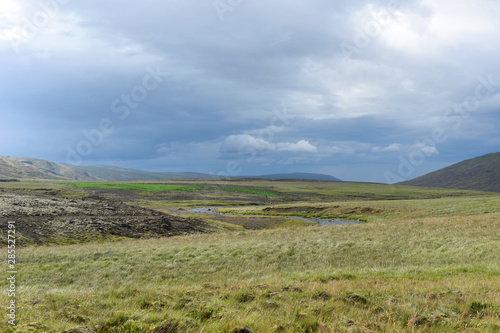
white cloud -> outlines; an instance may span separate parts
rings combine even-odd
[[[221,147],[221,153],[238,154],[242,154],[250,152],[257,154],[266,154],[276,152],[301,153],[313,153],[317,152],[317,148],[306,140],[301,140],[296,143],[290,142],[281,142],[275,143],[269,142],[261,138],[257,138],[248,134],[242,134],[238,135],[232,135],[226,138]]]
[[[313,153],[317,152],[317,148],[311,144],[306,140],[300,140],[299,142],[295,143],[277,143],[276,146],[276,150],[279,151],[285,152],[300,153]]]
[[[396,14],[397,19],[390,23],[390,27],[382,32],[382,40],[390,47],[411,56],[433,60],[439,59],[443,61],[456,61],[456,58],[449,58],[451,52],[456,52],[458,48],[474,46],[475,49],[488,49],[492,47],[488,41],[500,32],[500,28],[497,18],[500,13],[498,3],[494,0],[486,0],[478,2],[447,0],[434,1],[430,0],[423,0],[419,6],[401,6],[401,10]]]
[[[274,145],[269,142],[265,141],[264,139],[258,138],[248,134],[242,134],[238,135],[232,135],[226,138],[221,147],[221,152],[226,153],[239,153],[250,150],[263,152],[266,151],[270,151],[274,150]]]
[[[402,145],[400,144],[394,143],[384,147],[374,147],[373,146],[372,151],[377,152],[397,152],[401,151],[402,147]]]
[[[271,125],[263,129],[248,130],[243,133],[246,134],[263,138],[267,138],[271,140],[271,142],[274,138],[274,134],[282,132],[284,131],[286,127],[284,126],[277,126]]]
[[[380,153],[381,152],[406,152],[418,150],[422,152],[428,156],[434,155],[438,155],[440,153],[436,147],[420,143],[405,146],[397,143],[393,143],[385,147],[380,147],[376,146],[371,149],[372,152]]]
[[[440,154],[438,149],[436,147],[427,145],[420,143],[412,146],[411,148],[415,150],[419,150],[421,151],[428,156],[437,155],[439,155]]]

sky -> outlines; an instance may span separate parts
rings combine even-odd
[[[293,1],[233,0],[85,0],[2,0],[0,4],[0,155],[24,156],[77,165],[112,165],[151,171],[208,173],[221,176],[239,176],[291,172],[327,173],[343,180],[391,183],[411,179],[460,161],[500,150],[500,3],[496,0],[405,0],[375,1],[297,0]]]

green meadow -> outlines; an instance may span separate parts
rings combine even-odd
[[[162,192],[173,191],[177,192],[192,191],[202,190],[202,187],[198,185],[186,185],[164,184],[141,184],[119,183],[100,183],[71,183],[72,187],[83,189],[111,189],[128,191],[133,190],[151,192]]]
[[[10,327],[5,318],[0,324],[1,332],[420,332],[500,332],[500,194],[372,184],[292,181],[199,181],[187,181],[140,183],[45,184],[41,187],[59,191],[56,195],[65,196],[89,189],[112,189],[153,192],[147,201],[138,199],[135,203],[142,206],[180,208],[208,205],[218,199],[225,206],[222,211],[236,213],[249,218],[294,216],[315,217],[346,217],[367,221],[356,225],[334,226],[288,225],[250,230],[243,227],[222,228],[221,232],[152,239],[128,239],[92,242],[66,246],[52,245],[32,246],[19,249],[17,256],[18,282],[17,286],[18,326]],[[175,202],[163,201],[162,191],[183,193],[202,192],[208,201],[186,198]],[[0,305],[5,314],[7,301],[7,279],[1,279],[2,296]],[[20,191],[23,187],[17,183],[7,185]],[[26,185],[27,191],[34,192],[36,186]]]
[[[202,191],[207,192],[209,191],[220,190],[228,192],[243,193],[255,194],[260,196],[271,197],[278,197],[279,195],[275,190],[252,188],[230,187],[224,187],[204,186],[199,184],[191,185],[167,184],[160,184],[156,183],[150,184],[146,184],[114,183],[94,183],[71,183],[72,186],[76,188],[87,189],[112,189],[129,191],[132,190],[150,192],[179,192]]]

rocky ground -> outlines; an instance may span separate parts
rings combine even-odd
[[[21,245],[26,244],[61,243],[87,241],[117,237],[137,238],[170,236],[211,231],[210,226],[202,220],[174,216],[149,209],[128,205],[120,201],[95,199],[91,197],[80,199],[63,198],[59,196],[27,194],[15,192],[0,192],[0,221],[2,225],[6,225],[7,221],[15,221],[17,243]],[[2,232],[0,236],[0,242],[6,244],[6,233]]]

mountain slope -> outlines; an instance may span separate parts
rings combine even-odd
[[[0,156],[0,179],[34,179],[57,180],[71,180],[90,181],[101,180],[83,171],[78,170],[72,167],[55,163],[40,159],[20,157]]]
[[[500,152],[486,155],[463,161],[453,165],[414,179],[400,183],[404,185],[435,187],[454,189],[476,190],[496,192],[500,192]]]
[[[111,166],[73,166],[62,164],[57,164],[46,160],[22,157],[0,156],[0,180],[4,179],[32,179],[55,180],[92,181],[123,181],[146,180],[165,180],[188,179],[201,179],[214,178],[214,176],[208,174],[188,172],[183,173],[163,172],[151,172]],[[254,177],[246,177],[250,178],[283,179],[297,179],[318,180],[339,181],[339,179],[329,175],[305,173],[290,173],[286,174],[265,175]]]
[[[288,173],[274,174],[257,176],[249,177],[247,178],[253,178],[276,179],[288,179],[309,180],[318,180],[337,181],[341,181],[341,180],[330,175],[311,173],[300,173],[296,172],[298,173]]]
[[[93,176],[110,181],[122,181],[145,180],[160,180],[191,179],[211,178],[213,176],[206,174],[185,172],[187,173],[159,172],[151,172],[132,169],[110,166],[74,166],[74,168],[87,173]]]
[[[145,180],[178,179],[187,179],[212,178],[209,174],[193,173],[188,173],[150,172],[111,166],[73,166],[56,163],[40,159],[22,157],[0,156],[0,180],[5,179],[19,179],[62,180],[85,181],[122,181]]]

